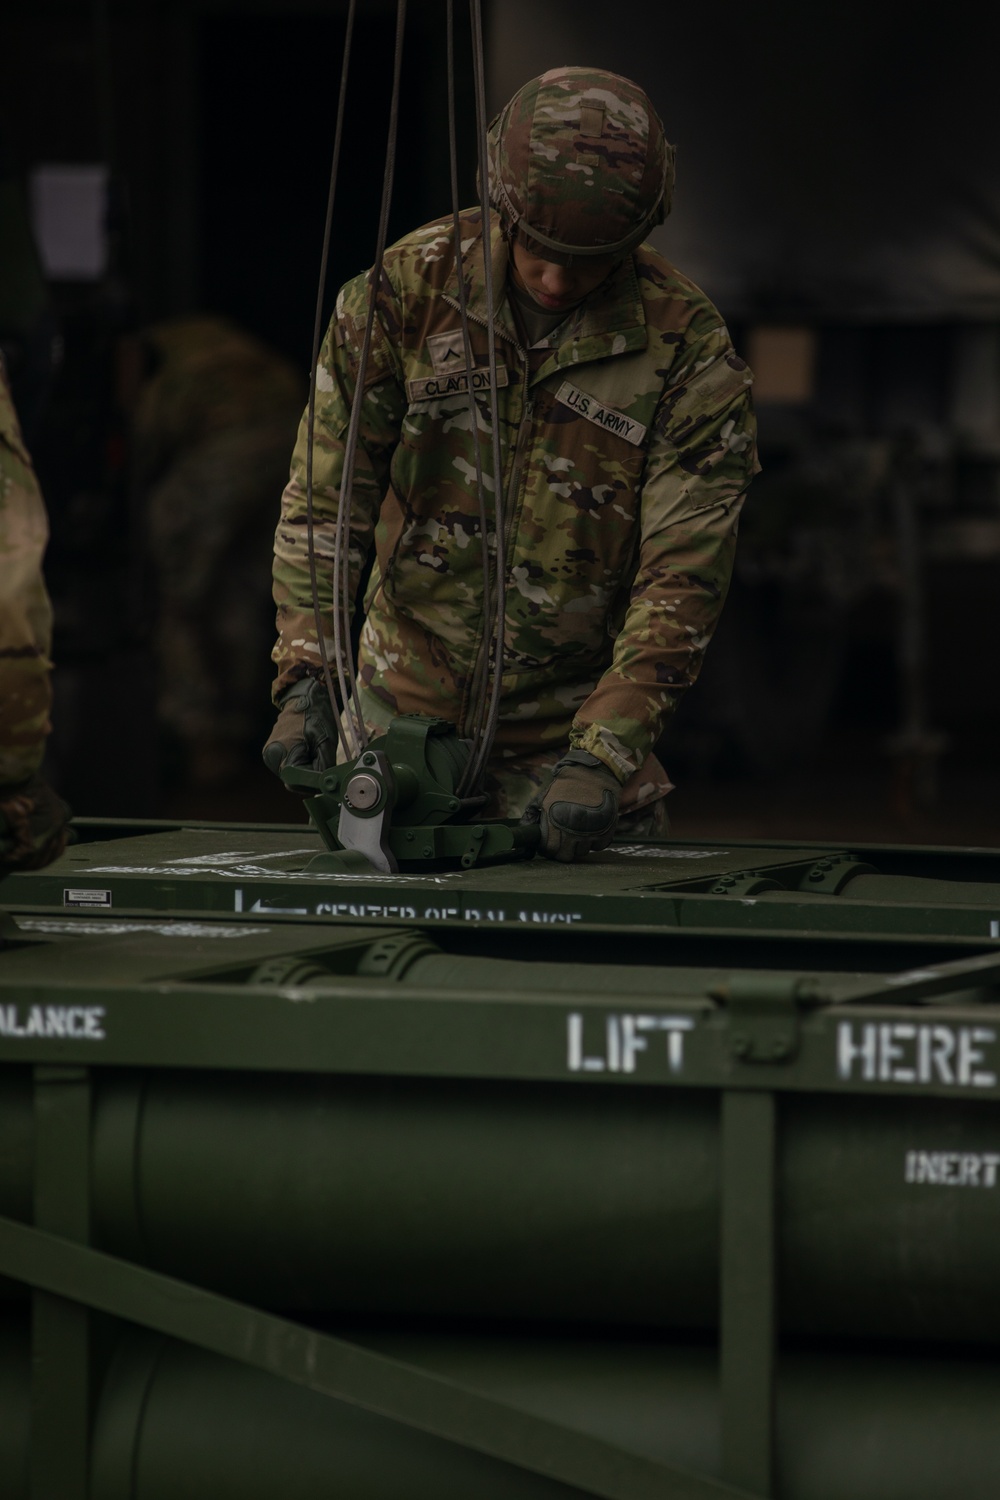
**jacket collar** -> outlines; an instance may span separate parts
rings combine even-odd
[[[531,379],[533,384],[562,368],[640,350],[647,346],[646,318],[633,256],[626,256],[608,279],[579,305],[550,337],[557,340]],[[464,254],[462,264],[466,281],[467,303],[470,317],[484,325],[487,321],[486,277],[479,214],[462,222]],[[507,295],[508,252],[498,216],[490,214],[490,249],[495,306],[494,325],[501,339],[520,341]],[[458,307],[458,265],[453,266],[446,291],[449,302]]]

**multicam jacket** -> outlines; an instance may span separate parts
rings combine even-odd
[[[624,781],[642,764],[684,689],[694,680],[728,588],[740,501],[756,466],[749,370],[735,355],[720,316],[702,292],[645,244],[626,259],[542,344],[525,351],[506,299],[495,313],[506,556],[506,634],[496,755],[521,756],[571,743],[596,755]],[[359,663],[362,709],[370,730],[380,733],[395,712],[423,712],[465,725],[476,664],[484,650],[482,560],[473,446],[451,221],[423,227],[388,250],[379,286],[351,505],[351,588],[356,585],[374,532],[377,558],[367,590]],[[330,621],[330,569],[345,440],[367,310],[368,278],[361,275],[342,289],[318,366],[314,470],[315,544],[325,620]],[[274,577],[279,631],[275,693],[318,665],[305,525],[306,420],[302,420],[276,536]],[[491,497],[486,300],[480,214],[470,211],[460,221],[483,461]],[[505,286],[508,250],[496,219],[489,239],[498,302]]]
[[[22,439],[6,379],[0,365],[0,705],[0,788],[27,781],[39,768],[49,727],[51,608],[42,577],[42,559],[48,535],[47,519],[34,472]]]

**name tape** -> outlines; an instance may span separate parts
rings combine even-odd
[[[467,370],[450,374],[410,380],[406,381],[406,392],[411,403],[468,393],[469,379]],[[473,392],[488,391],[490,386],[489,370],[477,368],[472,371]],[[508,385],[509,376],[506,367],[498,366],[496,372],[497,386]]]
[[[556,400],[605,431],[615,434],[634,446],[640,446],[646,437],[647,427],[634,421],[623,414],[599,402],[596,397],[581,390],[568,382],[564,382],[557,393]]]

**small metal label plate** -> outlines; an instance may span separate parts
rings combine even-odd
[[[63,888],[63,907],[84,908],[103,908],[110,909],[112,905],[112,891],[108,889]]]

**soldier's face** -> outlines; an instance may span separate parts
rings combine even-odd
[[[567,266],[533,255],[516,239],[512,246],[512,268],[515,281],[545,310],[554,312],[567,309],[581,301],[601,284],[614,268],[616,261],[613,257],[583,258]]]

